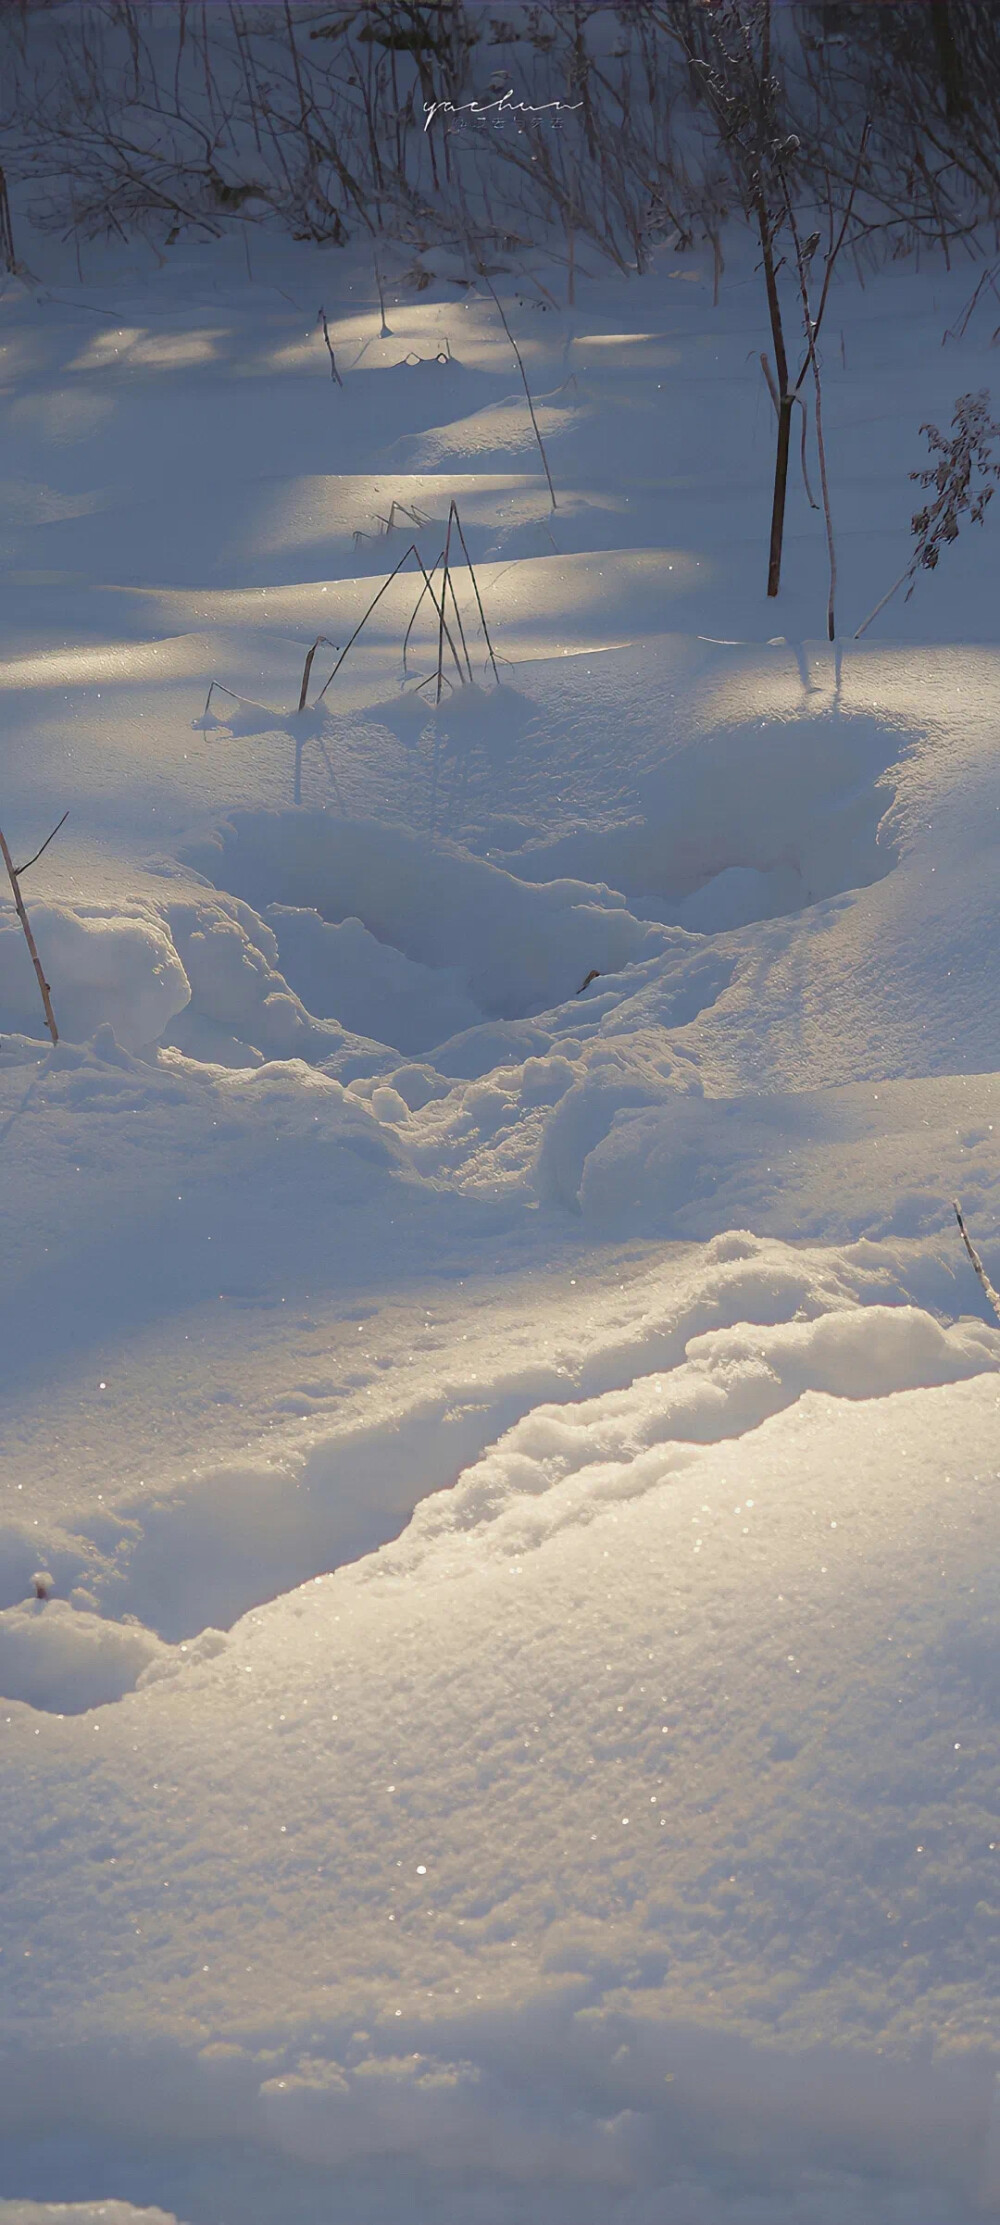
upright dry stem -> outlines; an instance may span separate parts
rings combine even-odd
[[[27,865],[19,869],[15,867],[5,836],[0,829],[0,849],[10,882],[17,914],[23,931],[41,995],[47,1025],[53,1045],[58,1043],[59,1038],[51,1000],[50,986],[46,980],[20,889],[20,874],[28,869]],[[34,856],[41,856],[41,849]],[[28,864],[35,863],[34,857]]]
[[[502,305],[490,280],[484,275],[484,281],[493,299],[508,339],[513,349],[521,376],[533,429],[547,480],[553,512],[557,507],[556,496],[546,453],[536,416],[533,402],[522,358],[506,318]]]
[[[343,380],[336,364],[334,348],[330,336],[328,323],[324,309],[321,307],[318,314],[318,320],[321,324],[325,341],[331,364],[331,372],[332,378],[339,386],[343,387]]]
[[[496,684],[499,685],[499,673],[487,625],[479,588],[472,562],[465,539],[456,503],[452,499],[449,516],[454,512],[454,521],[473,587],[488,653]]]

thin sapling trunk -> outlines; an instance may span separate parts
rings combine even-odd
[[[789,390],[788,365],[780,301],[775,270],[774,237],[762,190],[757,200],[757,215],[769,316],[777,377],[777,433],[769,549],[767,596],[773,598],[779,594],[781,571],[792,419],[795,397]]]

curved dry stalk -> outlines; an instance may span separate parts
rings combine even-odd
[[[483,279],[492,297],[509,341],[513,349],[521,376],[533,429],[547,479],[553,511],[557,508],[556,496],[546,453],[536,418],[534,406],[522,358],[499,299],[489,278],[482,272]]]
[[[280,721],[282,713],[272,711],[270,707],[261,705],[253,699],[247,699],[228,688],[225,684],[214,681],[209,686],[203,716],[207,718],[213,693],[217,691],[227,694],[231,699],[249,708],[253,708]]]

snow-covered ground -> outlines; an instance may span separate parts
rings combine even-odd
[[[33,282],[2,294],[2,826],[19,860],[70,817],[23,884],[62,1036],[51,1050],[13,905],[0,909],[4,1445],[0,1578],[3,1935],[0,2220],[332,2225],[959,2225],[1000,2213],[996,1584],[999,1331],[957,1236],[956,1194],[996,1275],[1000,1174],[1000,661],[993,515],[854,645],[851,635],[906,560],[920,431],[994,374],[987,319],[941,347],[972,282],[934,262],[834,288],[824,369],[843,644],[826,644],[824,537],[796,479],[780,600],[763,596],[773,417],[757,364],[765,305],[749,254],[734,238],[717,308],[710,260],[663,251],[647,278],[581,277],[572,309],[512,275],[504,284],[557,490],[553,514],[514,358],[492,302],[444,281],[379,309],[365,258],[254,236],[251,267],[227,244],[84,254],[32,241]],[[476,684],[416,691],[438,656],[426,601],[400,660],[420,576],[392,583],[320,704],[335,652],[320,646],[301,713],[302,660],[317,633],[342,648],[412,535],[431,564],[456,499],[500,672],[496,684],[464,563],[454,576]],[[342,386],[314,322],[323,299]]]

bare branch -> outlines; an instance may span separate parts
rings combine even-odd
[[[339,386],[343,387],[343,380],[337,367],[332,343],[330,337],[328,324],[324,308],[320,307],[318,314],[318,321],[322,324],[323,333],[331,364],[331,372],[332,378]]]
[[[37,862],[67,819],[69,815],[67,810],[37,851],[26,863],[16,867],[15,872],[19,878]]]
[[[6,839],[0,829],[0,849],[10,882],[17,914],[23,931],[41,995],[47,1025],[53,1045],[59,1043],[58,1031],[52,1006],[50,986],[45,977],[28,917],[21,894],[19,880],[19,870],[14,865]]]

